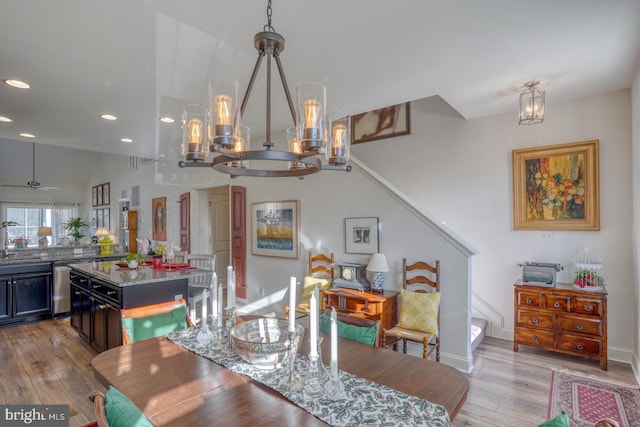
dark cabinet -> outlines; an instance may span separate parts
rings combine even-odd
[[[121,335],[120,312],[119,308],[106,301],[92,297],[91,306],[91,315],[92,323],[90,344],[98,351],[101,352],[114,347],[121,345],[122,340]]]
[[[91,298],[89,292],[81,287],[71,284],[71,312],[70,321],[71,325],[85,340],[89,340],[91,331]]]
[[[32,264],[23,264],[11,266],[0,267],[0,324],[7,324],[46,318],[52,316],[52,281],[53,277],[51,263],[36,263]]]

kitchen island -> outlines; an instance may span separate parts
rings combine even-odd
[[[210,275],[211,271],[195,269],[158,269],[145,265],[132,270],[127,267],[119,267],[115,262],[92,262],[89,263],[70,264],[71,272],[71,325],[79,334],[84,339],[99,352],[121,345],[122,341],[121,330],[120,309],[138,307],[183,298],[188,301],[188,278],[204,275]]]

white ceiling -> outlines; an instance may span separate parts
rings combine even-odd
[[[297,84],[307,81],[323,81],[327,87],[329,109],[352,114],[396,103],[439,95],[467,119],[511,111],[516,112],[518,95],[525,81],[540,80],[549,104],[630,87],[637,68],[640,50],[640,0],[541,0],[534,2],[519,0],[273,0],[273,27],[288,40],[281,57],[292,95]],[[0,123],[0,139],[24,140],[19,132],[35,133],[37,143],[118,154],[157,158],[175,154],[180,135],[179,119],[173,125],[160,124],[158,117],[169,114],[178,119],[185,103],[206,103],[207,79],[217,73],[236,77],[243,94],[257,56],[252,37],[266,25],[266,0],[109,0],[10,0],[2,2],[0,33],[0,79],[17,78],[32,84],[30,90],[19,90],[0,83],[0,114],[12,118],[14,123]],[[264,64],[243,120],[252,127],[254,148],[262,143],[254,136],[264,134]],[[274,79],[274,129],[284,129],[292,124],[278,79]],[[108,123],[98,116],[105,111],[117,115],[119,120]],[[135,140],[129,145],[119,141],[125,136]]]

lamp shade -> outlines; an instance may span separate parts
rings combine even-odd
[[[105,237],[110,235],[110,232],[104,227],[99,227],[94,235],[94,236],[99,237]]]
[[[377,253],[372,255],[366,268],[367,271],[378,272],[388,272],[389,269],[385,255],[380,253]]]
[[[38,230],[38,235],[41,236],[51,236],[52,234],[52,228],[50,227],[39,227]]]

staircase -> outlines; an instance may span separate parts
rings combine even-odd
[[[473,317],[471,323],[471,334],[470,332],[471,350],[473,353],[485,336],[485,331],[488,324],[488,321],[485,319]]]

